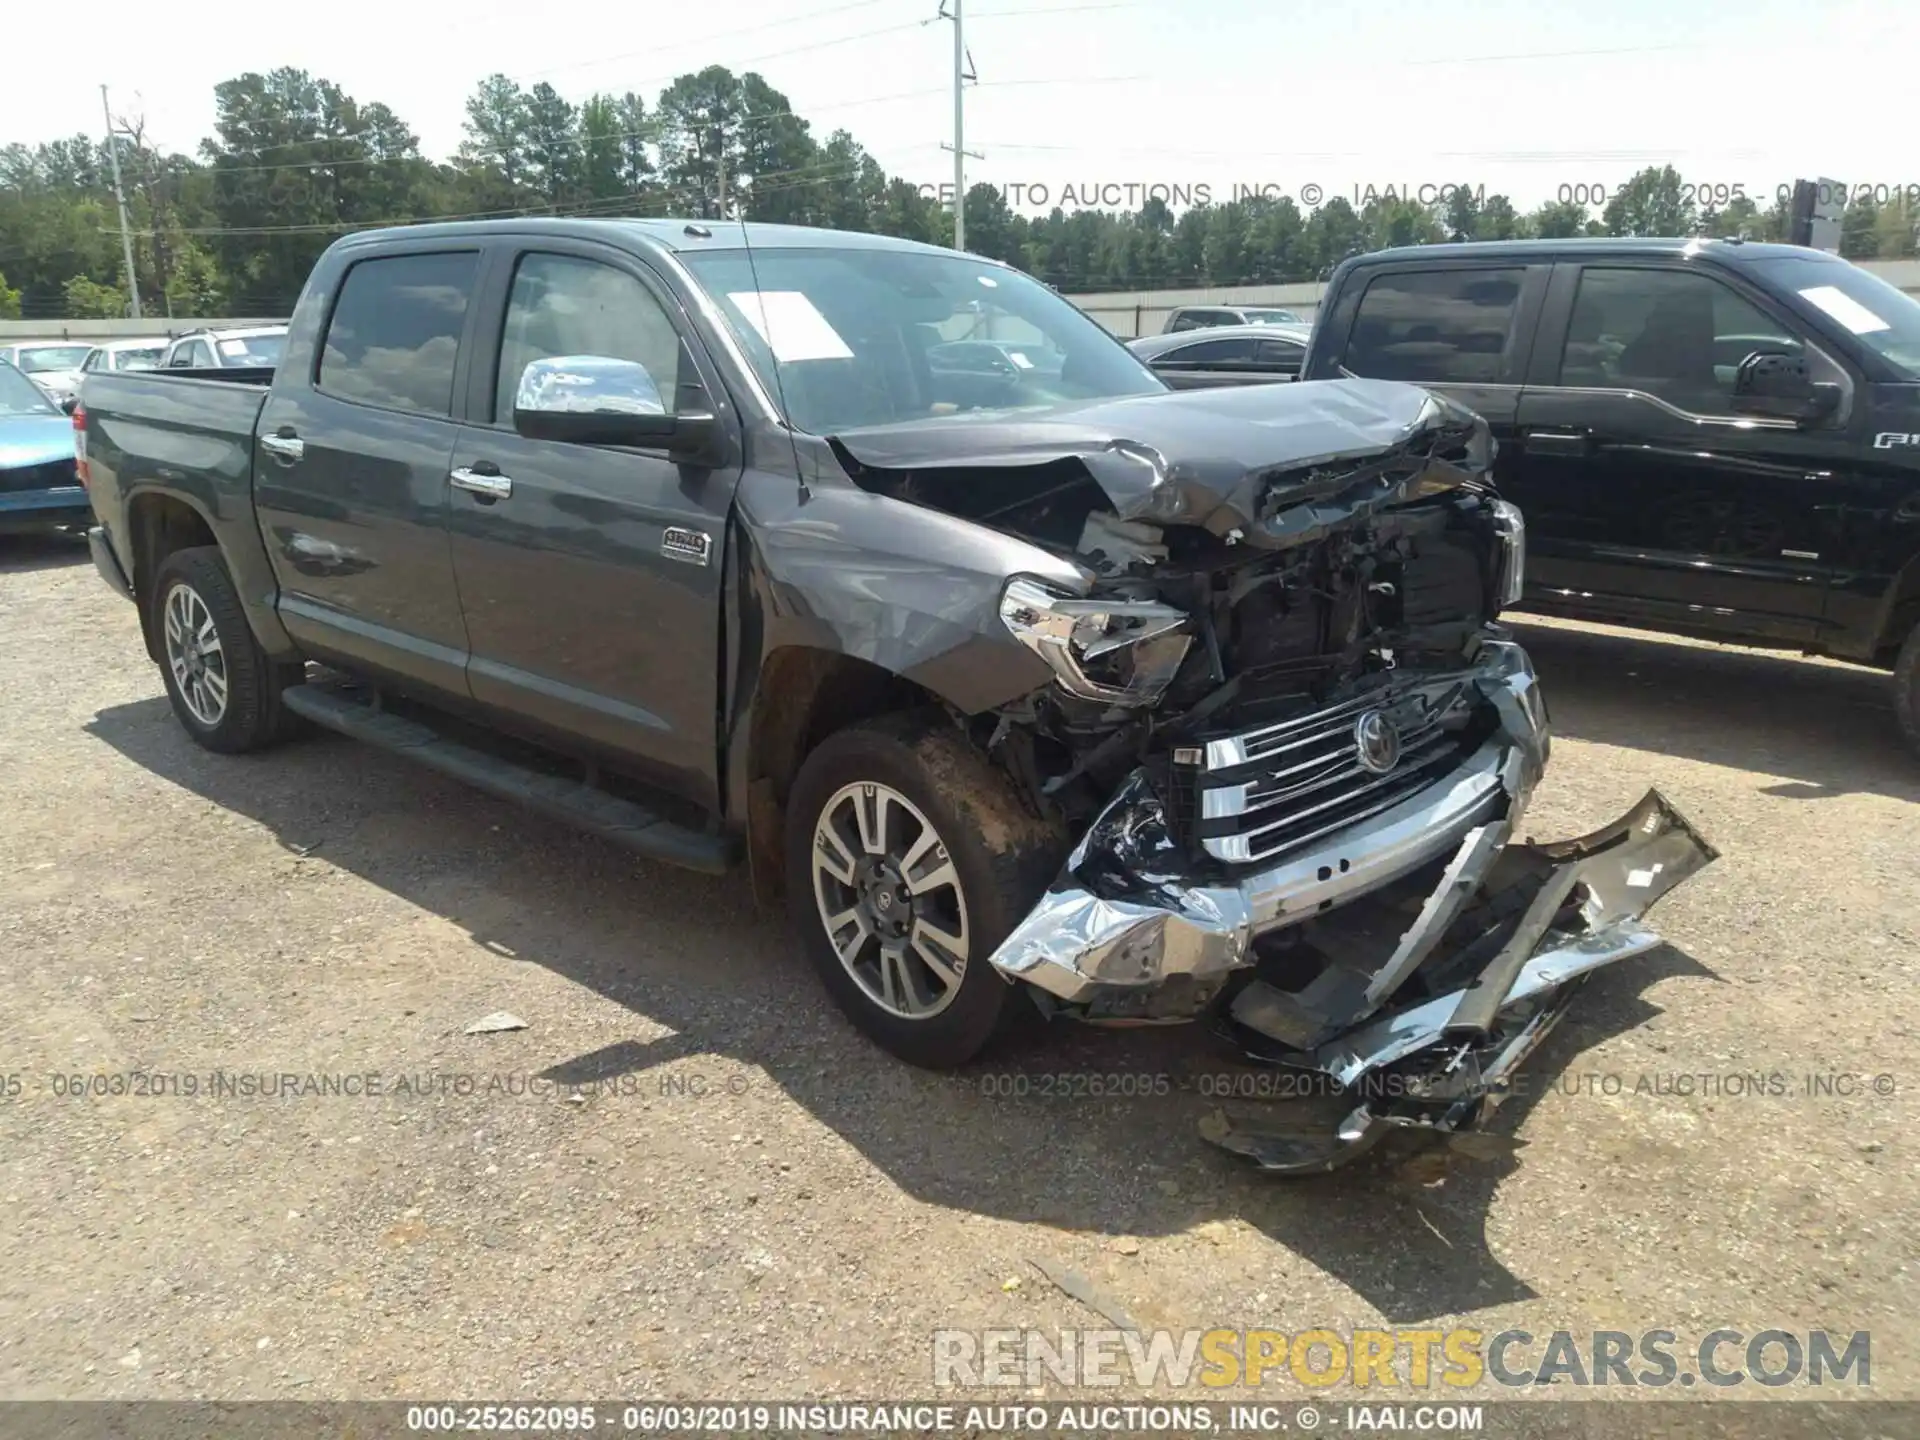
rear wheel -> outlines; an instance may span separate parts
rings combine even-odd
[[[999,1026],[1013,988],[988,959],[1030,907],[1052,874],[1061,850],[1057,833],[1023,806],[1010,781],[941,717],[900,716],[851,728],[825,740],[803,764],[788,805],[787,870],[792,920],[830,994],[855,1024],[889,1051],[913,1064],[942,1070],[964,1064],[988,1044]]]
[[[1896,715],[1908,746],[1920,756],[1920,625],[1917,625],[1900,650],[1896,663],[1894,678]]]
[[[209,750],[232,754],[264,748],[289,734],[293,719],[278,702],[282,691],[301,677],[300,665],[272,662],[260,648],[245,618],[236,588],[216,547],[194,547],[173,552],[160,564],[151,598],[160,644],[162,678],[176,717],[194,740]]]

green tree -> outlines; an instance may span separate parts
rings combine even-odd
[[[15,319],[20,318],[22,311],[20,290],[7,286],[5,274],[0,271],[0,319]]]
[[[1878,238],[1879,208],[1871,196],[1863,196],[1848,203],[1843,213],[1841,240],[1841,255],[1852,260],[1870,259],[1878,255]]]
[[[656,111],[661,173],[670,210],[706,218],[722,218],[722,196],[726,197],[729,210],[738,197],[738,181],[744,160],[741,126],[744,102],[740,80],[724,67],[716,65],[675,79],[660,96]]]
[[[627,91],[617,103],[616,114],[619,128],[621,183],[626,193],[639,195],[650,190],[655,178],[655,166],[652,156],[652,148],[657,138],[658,121],[649,114],[643,96]]]
[[[1877,257],[1884,259],[1912,259],[1920,250],[1920,244],[1916,240],[1916,210],[1901,196],[1879,209],[1875,222],[1874,235]]]
[[[779,223],[816,224],[828,209],[827,194],[834,185],[850,179],[830,161],[825,162],[806,122],[793,113],[787,97],[767,84],[758,73],[748,73],[740,80],[739,166],[745,218]]]
[[[1303,238],[1305,250],[1312,268],[1311,278],[1325,280],[1342,261],[1367,249],[1367,227],[1345,196],[1335,196],[1318,207],[1308,219]]]
[[[1679,173],[1671,166],[1646,168],[1634,174],[1606,204],[1602,217],[1608,234],[1623,236],[1687,236],[1695,233],[1698,217],[1693,201]]]
[[[1543,239],[1574,238],[1586,232],[1590,218],[1585,204],[1571,201],[1552,201],[1544,204],[1535,210],[1530,217],[1530,227],[1534,235]]]
[[[1704,209],[1699,216],[1698,227],[1701,233],[1719,238],[1749,238],[1755,235],[1762,223],[1762,218],[1754,199],[1745,195],[1740,195],[1730,200],[1725,207]]]
[[[623,152],[618,101],[611,95],[594,94],[580,106],[577,128],[579,148],[577,181],[585,197],[597,201],[620,199],[628,193],[622,175]]]
[[[481,209],[508,209],[522,202],[530,170],[527,97],[515,81],[499,72],[484,78],[466,102],[465,137],[456,160],[474,181],[473,196]]]
[[[1504,195],[1496,194],[1486,197],[1478,218],[1475,238],[1483,240],[1506,240],[1529,237],[1529,228],[1526,219],[1518,214],[1510,199]]]
[[[69,278],[64,287],[66,313],[73,318],[121,318],[127,315],[129,307],[129,297],[123,288],[96,282],[83,274]]]
[[[544,80],[528,91],[524,103],[526,183],[549,204],[556,206],[580,199],[584,192],[581,182],[581,155],[575,107]]]
[[[1457,242],[1488,238],[1480,233],[1483,221],[1483,210],[1479,192],[1470,184],[1458,184],[1447,191],[1442,222],[1446,239]]]

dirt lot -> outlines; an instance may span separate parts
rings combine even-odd
[[[0,541],[0,876],[0,1077],[20,1077],[0,1111],[0,1392],[13,1397],[927,1396],[934,1329],[1105,1324],[1043,1279],[1033,1260],[1074,1267],[1147,1326],[1615,1329],[1873,1330],[1873,1392],[1920,1398],[1915,1111],[1920,1082],[1920,763],[1902,754],[1880,680],[1840,666],[1558,626],[1526,626],[1557,723],[1555,758],[1530,826],[1541,839],[1591,829],[1658,785],[1725,853],[1655,913],[1672,946],[1598,978],[1499,1120],[1526,1143],[1508,1159],[1388,1153],[1324,1182],[1273,1182],[1203,1144],[1195,1131],[1226,1058],[1200,1033],[1054,1032],[952,1078],[911,1072],[868,1046],[831,1009],[774,915],[756,915],[746,885],[653,867],[346,740],[324,737],[243,761],[203,754],[173,721],[132,616],[72,546]],[[210,1074],[374,1077],[382,1093],[208,1098]],[[75,1097],[54,1076],[158,1075],[160,1093]],[[1165,1095],[1034,1094],[1084,1072]],[[1782,1075],[1787,1094],[1736,1093],[1721,1076]],[[469,1036],[469,1022],[504,1009],[527,1029]],[[1833,1074],[1854,1093],[1806,1096],[1803,1077]]]

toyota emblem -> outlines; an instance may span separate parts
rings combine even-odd
[[[1354,740],[1358,762],[1363,769],[1376,774],[1385,774],[1393,770],[1399,761],[1401,753],[1401,737],[1394,723],[1383,710],[1371,710],[1362,715],[1355,724]]]

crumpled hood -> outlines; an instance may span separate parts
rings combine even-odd
[[[1394,382],[1355,379],[1173,391],[1024,412],[990,412],[844,431],[829,439],[841,463],[857,481],[864,470],[915,471],[1044,466],[1077,459],[1125,519],[1196,525],[1268,548],[1304,543],[1363,513],[1479,477],[1491,469],[1492,443],[1485,423],[1471,412],[1420,387]]]
[[[60,414],[50,415],[0,416],[0,470],[35,466],[64,458],[71,459],[75,454],[74,432],[70,418]]]

